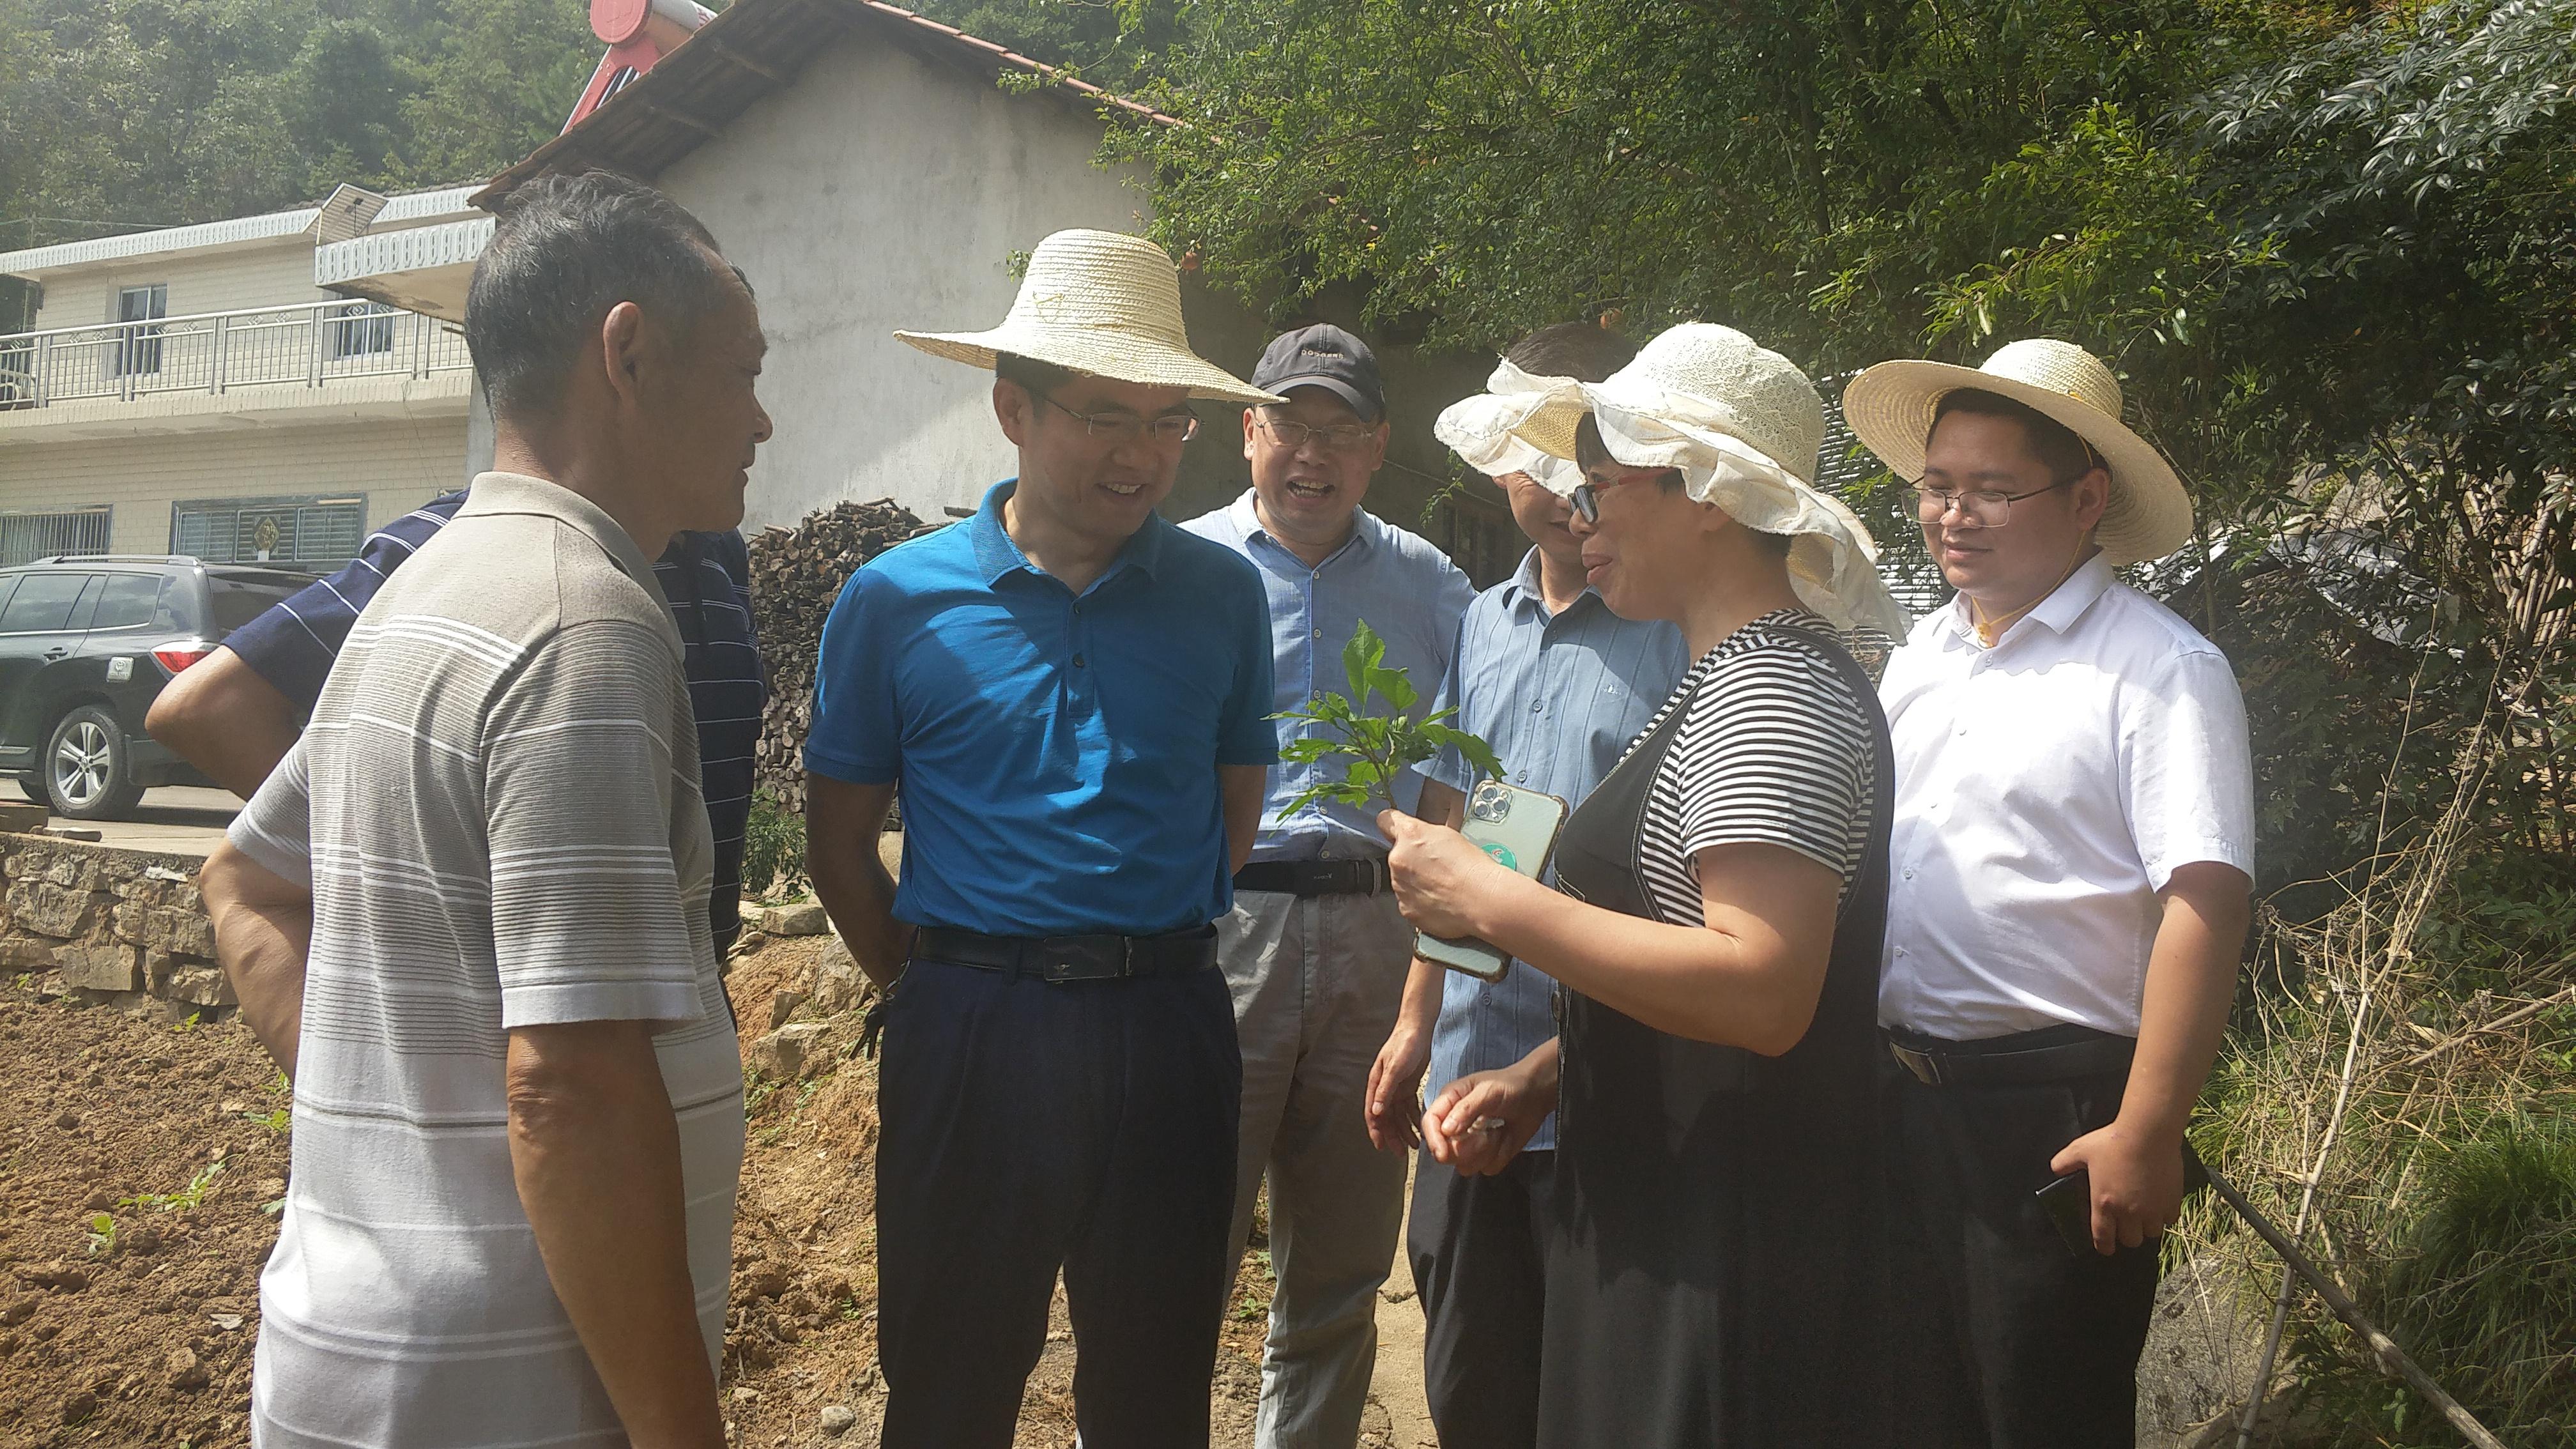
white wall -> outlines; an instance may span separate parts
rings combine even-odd
[[[371,530],[464,481],[466,418],[456,418],[308,427],[269,426],[217,433],[169,434],[48,444],[13,442],[0,449],[0,511],[51,511],[110,505],[112,551],[157,554],[170,548],[171,503],[186,499],[365,493]]]
[[[313,239],[299,234],[216,250],[130,257],[55,274],[45,279],[43,301],[31,326],[36,330],[91,326],[116,321],[115,297],[121,288],[158,284],[167,285],[167,316],[178,316],[328,300],[332,297],[313,284]]]
[[[864,37],[815,58],[792,86],[763,100],[657,181],[707,223],[756,286],[771,350],[759,391],[778,430],[752,473],[747,528],[790,523],[837,501],[891,496],[933,521],[944,507],[971,507],[990,484],[1016,470],[1013,455],[990,415],[990,374],[920,353],[891,337],[894,328],[965,332],[999,324],[1017,291],[1007,259],[1067,226],[1140,231],[1147,213],[1144,196],[1093,163],[1101,128],[1087,113],[1046,97],[1013,95]],[[1230,410],[1209,404],[1192,472],[1222,465],[1234,451]],[[1262,340],[1248,319],[1239,320],[1229,349],[1216,360],[1248,370]]]

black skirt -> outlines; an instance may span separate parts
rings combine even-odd
[[[1864,862],[1845,894],[1817,1016],[1800,1044],[1777,1059],[1664,1034],[1577,993],[1560,992],[1563,1078],[1537,1441],[1548,1449],[1728,1449],[1894,1445],[1889,1388],[1894,1364],[1886,1271],[1884,1201],[1874,1098],[1877,987],[1884,934],[1892,763],[1873,687],[1836,641],[1812,641],[1842,669],[1873,716],[1877,787]],[[1636,858],[1648,792],[1688,710],[1678,704],[1568,821],[1555,859],[1568,892],[1608,909],[1654,918]]]

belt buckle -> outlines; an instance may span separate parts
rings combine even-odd
[[[1061,985],[1077,979],[1072,973],[1078,968],[1069,944],[1072,938],[1041,938],[1037,944],[1041,955],[1038,974],[1041,980],[1051,985]]]
[[[1118,975],[1120,979],[1127,979],[1136,976],[1137,938],[1132,936],[1120,936],[1120,958]]]
[[[1942,1078],[1938,1059],[1891,1040],[1887,1044],[1894,1059],[1925,1085],[1939,1086]]]

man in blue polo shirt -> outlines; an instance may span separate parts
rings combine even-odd
[[[1680,631],[1668,622],[1620,619],[1588,585],[1568,502],[1532,474],[1568,465],[1513,439],[1506,425],[1559,380],[1601,381],[1633,358],[1635,347],[1614,331],[1573,322],[1543,329],[1515,344],[1483,394],[1445,412],[1435,433],[1473,467],[1495,478],[1532,548],[1513,577],[1479,594],[1461,622],[1447,679],[1434,708],[1456,706],[1458,726],[1485,739],[1505,763],[1509,782],[1578,804],[1601,782],[1681,679],[1689,663]],[[1552,1114],[1523,1144],[1500,1132],[1426,1145],[1415,1176],[1408,1251],[1426,1319],[1424,1366],[1427,1403],[1443,1443],[1505,1449],[1535,1444],[1554,1124]],[[1511,1067],[1555,1040],[1552,981],[1518,960],[1493,984],[1415,959],[1400,1015],[1372,1070],[1369,1131],[1380,1147],[1399,1154],[1419,1142],[1426,1065],[1430,1098],[1459,1077]],[[1426,763],[1420,815],[1458,825],[1476,773],[1454,748]]]
[[[1241,1065],[1211,922],[1229,909],[1232,866],[1248,855],[1275,746],[1267,616],[1258,582],[1241,559],[1156,517],[1197,421],[1188,399],[1274,400],[1190,354],[1181,321],[1177,268],[1148,241],[1076,230],[1039,244],[1007,322],[989,333],[897,335],[932,354],[994,369],[993,408],[1020,462],[969,521],[890,549],[853,575],[825,624],[807,746],[809,863],[818,891],[863,970],[893,992],[884,1028],[876,1186],[880,1354],[889,1394],[881,1441],[890,1449],[1006,1449],[1044,1334],[1060,1270],[1077,1339],[1076,1416],[1085,1442],[1124,1449],[1203,1448],[1225,1286]],[[900,886],[880,865],[877,840],[899,783],[906,831]]]
[[[1371,1062],[1394,1024],[1415,936],[1383,884],[1386,847],[1369,810],[1334,804],[1286,809],[1320,773],[1340,774],[1338,761],[1278,770],[1251,863],[1236,877],[1237,903],[1220,928],[1245,1067],[1235,1211],[1235,1252],[1247,1243],[1257,1185],[1269,1180],[1270,1254],[1277,1279],[1264,1358],[1256,1443],[1260,1449],[1349,1449],[1356,1441],[1375,1361],[1377,1295],[1391,1269],[1402,1210],[1404,1164],[1372,1150],[1362,1107]],[[1240,553],[1256,567],[1268,598],[1277,712],[1295,709],[1327,689],[1340,691],[1342,649],[1363,620],[1386,642],[1386,664],[1404,669],[1425,699],[1439,687],[1471,583],[1435,546],[1361,508],[1390,433],[1377,362],[1363,340],[1321,323],[1282,334],[1268,346],[1252,381],[1287,401],[1244,410],[1243,439],[1253,485],[1232,504],[1183,525]],[[1278,721],[1282,746],[1314,726]],[[1395,803],[1410,809],[1415,787],[1407,777]]]
[[[371,533],[350,565],[290,596],[226,636],[220,647],[166,685],[147,716],[147,732],[227,789],[248,800],[293,744],[358,616],[392,573],[455,516],[469,496],[462,490],[434,499]],[[738,934],[741,875],[756,750],[767,694],[750,604],[747,551],[739,532],[679,532],[655,564],[656,577],[684,643],[685,670],[699,735],[701,784],[714,839],[714,878],[708,911],[720,960]]]

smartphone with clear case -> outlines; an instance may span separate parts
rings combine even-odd
[[[1478,784],[1469,796],[1460,834],[1507,868],[1534,879],[1542,878],[1571,807],[1560,797],[1489,779]],[[1424,959],[1489,982],[1501,980],[1509,967],[1509,955],[1475,938],[1441,938],[1418,932],[1416,951]]]

